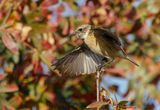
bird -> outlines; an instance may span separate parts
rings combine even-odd
[[[53,66],[55,67],[54,70],[58,70],[58,72],[60,72],[62,76],[68,76],[72,77],[82,75],[96,73],[97,69],[103,65],[109,60],[107,59],[103,56],[95,53],[90,50],[87,46],[88,45],[83,44],[79,47],[78,47],[64,56],[64,57],[61,58],[56,60],[57,61],[53,62]]]
[[[80,26],[71,34],[70,33],[70,37],[72,37],[74,36],[81,39],[86,46],[93,52],[99,55],[103,56],[108,59],[109,59],[109,62],[112,62],[115,58],[119,57],[130,61],[132,63],[137,66],[140,66],[137,63],[130,59],[125,51],[124,52],[123,46],[121,42],[120,38],[107,29],[100,26],[94,26],[89,24],[85,24]]]

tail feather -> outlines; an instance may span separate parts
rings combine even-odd
[[[124,51],[122,47],[121,46],[121,50],[123,54],[123,58],[129,61],[134,64],[134,65],[139,66],[139,65],[128,57],[126,52]]]
[[[129,61],[134,64],[134,65],[139,66],[139,65],[128,57],[127,56],[123,59],[125,59]]]

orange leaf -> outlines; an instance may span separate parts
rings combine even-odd
[[[101,101],[99,102],[94,102],[88,105],[86,108],[101,108],[103,106],[108,104],[108,103]]]
[[[10,105],[12,105],[12,106],[17,108],[17,107],[21,105],[23,100],[22,99],[20,96],[15,96],[9,100]]]

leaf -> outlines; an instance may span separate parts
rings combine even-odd
[[[46,104],[42,103],[39,103],[39,110],[49,110],[49,108]]]
[[[29,64],[31,65],[26,66],[24,70],[24,74],[26,75],[34,69],[33,64]]]
[[[122,105],[120,106],[116,106],[116,110],[135,110],[135,106],[130,106]]]
[[[114,67],[116,68],[108,68],[104,71],[106,71],[106,73],[114,74],[122,76],[124,76],[124,73],[127,71],[123,68],[116,67],[118,68]]]
[[[110,97],[110,92],[104,88],[102,86],[101,95],[105,97],[107,97],[105,96]]]
[[[7,101],[3,101],[5,102],[2,102],[2,110],[15,110],[15,108],[10,105]]]
[[[9,85],[0,85],[0,93],[5,93],[18,91],[18,89],[17,85],[13,84]]]
[[[112,98],[109,98],[107,102],[109,102],[113,107],[115,104]]]
[[[32,29],[32,28],[28,26],[24,26],[22,30],[21,37],[22,35],[22,41],[26,40],[28,35],[29,35],[29,33]]]
[[[38,51],[35,51],[32,55],[32,62],[33,64],[39,61],[39,55]]]
[[[43,64],[45,64],[49,67],[51,67],[52,64],[51,63],[45,56],[45,53],[41,53],[40,55],[40,59],[43,60],[41,61],[45,63]]]
[[[136,51],[139,46],[140,45],[136,42],[133,42],[132,45],[128,46],[128,53],[130,53]]]
[[[119,105],[123,106],[121,105],[126,105],[129,101],[121,101],[117,104]]]
[[[13,54],[17,54],[18,52],[18,47],[16,43],[13,39],[11,35],[12,34],[7,33],[3,33],[3,35],[2,40],[4,44]]]
[[[105,105],[108,105],[108,103],[101,101],[99,102],[94,102],[88,105],[86,108],[100,108]]]
[[[97,13],[100,15],[105,16],[106,15],[106,11],[105,8],[99,8],[98,10],[97,8]]]
[[[10,105],[11,105],[15,108],[16,108],[21,105],[23,100],[22,99],[20,96],[15,96],[8,101]]]
[[[6,76],[5,74],[0,73],[0,81],[4,79]]]

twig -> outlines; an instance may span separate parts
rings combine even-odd
[[[38,50],[26,42],[23,42],[24,45],[29,48],[33,50],[33,51],[37,51]]]
[[[97,74],[96,82],[97,88],[97,102],[101,101],[100,100],[100,71],[98,69]]]
[[[97,92],[97,102],[101,101],[100,100],[100,70],[98,68],[96,79]],[[97,110],[100,110],[98,107]]]

